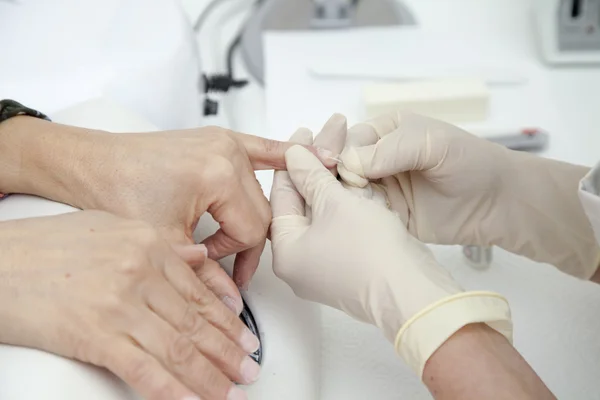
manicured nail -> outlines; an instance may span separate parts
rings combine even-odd
[[[240,339],[240,343],[244,351],[245,351],[249,354],[251,354],[258,350],[260,346],[259,340],[248,328],[244,328]]]
[[[243,305],[235,301],[232,297],[228,296],[224,296],[222,300],[222,301],[228,308],[239,316],[241,314],[243,307]]]
[[[247,400],[247,396],[245,392],[237,387],[236,386],[232,386],[232,387],[229,391],[227,396],[227,400]]]
[[[250,357],[246,357],[242,362],[241,367],[241,373],[245,384],[251,384],[257,381],[259,377],[260,373],[260,366],[252,359]]]

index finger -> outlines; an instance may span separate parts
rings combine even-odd
[[[327,149],[317,147],[299,142],[294,144],[295,140],[292,138],[290,142],[284,142],[240,133],[232,132],[231,134],[244,146],[254,170],[270,170],[268,169],[282,170],[286,170],[285,156],[285,152],[294,145],[298,144],[302,145],[319,158],[319,159],[326,167],[331,168],[337,165],[336,154]]]

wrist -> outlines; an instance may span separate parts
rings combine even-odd
[[[490,292],[461,292],[446,297],[430,305],[410,318],[397,333],[395,343],[396,350],[403,360],[421,377],[425,366],[430,357],[453,335],[465,326],[475,323],[486,323],[510,341],[512,341],[512,324],[509,306],[506,300],[500,295]]]
[[[522,399],[553,399],[554,397],[536,374],[505,337],[485,324],[476,323],[465,326],[452,335],[430,358],[425,366],[423,377],[424,383],[436,399],[454,399],[458,398],[495,399],[515,398]]]
[[[20,116],[12,118],[0,124],[0,192],[31,194],[79,207],[81,197],[85,194],[86,180],[90,180],[91,168],[95,154],[103,146],[99,146],[105,133],[88,129],[57,124],[31,117]]]
[[[541,157],[526,153],[507,150],[508,158],[504,160],[507,170],[503,172],[502,192],[507,193],[503,199],[505,213],[498,213],[500,218],[508,219],[503,222],[495,221],[496,229],[493,243],[513,253],[528,257],[533,260],[554,265],[564,272],[582,278],[589,278],[597,268],[599,250],[591,225],[585,213],[578,194],[580,180],[589,172],[590,168]],[[498,230],[498,225],[504,229]]]

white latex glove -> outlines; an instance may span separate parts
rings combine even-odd
[[[507,300],[496,294],[487,292],[464,292],[446,271],[436,261],[427,247],[409,235],[394,213],[381,204],[365,196],[359,197],[344,188],[317,158],[300,146],[294,146],[285,153],[288,172],[276,171],[271,196],[273,218],[271,229],[274,269],[276,275],[288,283],[299,297],[336,308],[359,320],[379,327],[405,361],[421,376],[425,363],[437,348],[456,331],[470,323],[485,322],[511,340],[512,328]],[[300,130],[291,138],[295,142],[307,144],[311,141],[310,131]],[[306,216],[304,198],[312,210],[310,218]]]
[[[578,277],[589,278],[597,268],[599,251],[592,230],[579,201],[577,193],[578,183],[589,169],[507,149],[475,136],[447,123],[411,113],[397,112],[355,126],[348,131],[347,147],[340,156],[343,164],[338,167],[340,175],[347,184],[359,187],[374,186],[385,192],[390,207],[398,213],[411,234],[428,243],[492,246],[497,245],[509,251],[539,261],[553,264],[563,271]]]

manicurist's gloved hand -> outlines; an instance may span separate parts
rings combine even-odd
[[[209,212],[220,225],[220,229],[205,241],[209,257],[214,260],[237,253],[234,268],[234,281],[243,288],[253,275],[265,243],[267,230],[271,219],[270,207],[255,177],[254,170],[285,168],[284,153],[291,144],[269,140],[216,127],[210,127],[187,130],[113,135],[103,132],[57,124],[29,117],[15,117],[0,124],[0,150],[2,171],[0,175],[0,191],[32,194],[69,204],[84,209],[101,209],[123,217],[147,221],[158,227],[171,242],[190,243],[198,221],[203,213]],[[329,166],[336,164],[321,151],[322,161]]]
[[[155,228],[146,223],[126,220],[101,211],[83,211],[57,216],[0,222],[0,343],[36,348],[107,368],[120,377],[148,400],[176,399],[243,400],[247,396],[231,382],[250,383],[257,379],[260,367],[247,355],[258,348],[258,341],[233,312],[229,310],[195,274],[189,265],[203,265],[207,250],[201,245],[169,245]]]
[[[348,186],[368,187],[386,195],[390,207],[399,214],[409,232],[427,243],[497,246],[538,261],[552,263],[565,272],[588,279],[597,268],[599,251],[590,225],[581,206],[577,193],[578,184],[589,168],[542,158],[527,153],[512,151],[472,135],[452,125],[416,114],[397,112],[352,127],[348,132],[347,147],[340,157],[343,163],[338,172]]]
[[[506,300],[497,294],[485,292],[465,292],[437,262],[427,247],[410,235],[395,213],[367,195],[359,196],[344,188],[314,155],[301,146],[294,146],[286,152],[287,171],[276,171],[271,196],[273,215],[271,234],[275,273],[288,284],[298,296],[339,309],[357,319],[377,326],[394,345],[399,354],[420,376],[429,357],[455,332],[469,323],[485,322],[507,337],[511,336],[510,312]],[[299,130],[292,141],[309,144],[312,139],[309,131]],[[311,211],[307,216],[305,204]]]

